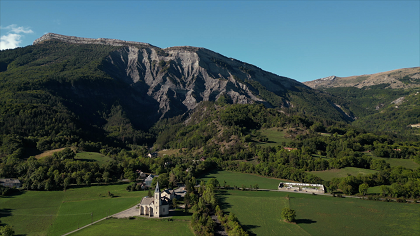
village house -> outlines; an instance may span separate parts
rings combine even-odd
[[[139,178],[145,178],[146,176],[146,174],[140,170],[136,170],[137,173],[139,173]]]
[[[152,182],[154,178],[158,177],[158,175],[154,175],[150,174],[145,180],[144,182],[147,187],[151,187],[152,186]]]
[[[155,153],[150,153],[147,155],[149,158],[153,158],[158,156],[158,153],[154,152]]]
[[[162,192],[161,196],[169,200],[170,202],[174,197],[175,199],[175,191],[171,189],[166,189]]]
[[[0,179],[0,185],[7,187],[12,188],[14,187],[19,188],[21,187],[21,183],[18,179],[12,178],[7,178],[5,179]]]
[[[157,182],[153,197],[144,197],[141,202],[138,206],[139,211],[139,215],[143,215],[151,217],[156,217],[167,216],[169,213],[169,202],[167,197],[163,197],[160,191],[159,184]]]

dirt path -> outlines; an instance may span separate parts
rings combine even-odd
[[[224,228],[221,224],[216,215],[212,215],[211,217],[212,219],[216,224],[215,230],[214,233],[215,236],[226,236],[228,235]]]

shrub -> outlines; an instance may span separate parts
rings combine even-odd
[[[289,222],[294,222],[296,217],[296,213],[295,210],[293,210],[289,208],[284,208],[282,211],[282,218]]]

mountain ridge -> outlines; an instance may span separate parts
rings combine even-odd
[[[181,116],[185,118],[202,102],[209,101],[222,104],[262,104],[266,107],[290,115],[316,116],[320,118],[347,122],[350,118],[336,104],[340,105],[329,94],[315,90],[295,80],[265,71],[256,66],[225,56],[207,49],[187,46],[180,46],[161,49],[150,44],[108,39],[90,39],[59,35],[50,33],[35,41],[33,45],[0,52],[0,134],[5,135],[14,134],[37,137],[87,137],[91,140],[97,140],[90,134],[103,133],[99,136],[115,138],[127,143],[143,143],[150,139],[149,131],[159,120]]]
[[[199,101],[216,100],[225,95],[234,103],[249,103],[260,102],[269,107],[281,107],[298,106],[291,103],[285,94],[289,90],[298,91],[297,87],[309,89],[306,85],[289,78],[284,77],[265,71],[258,67],[220,54],[206,48],[187,46],[175,46],[162,49],[147,43],[101,38],[95,39],[61,35],[49,33],[34,41],[34,46],[50,41],[56,40],[67,43],[78,44],[98,44],[122,47],[110,53],[104,61],[103,70],[114,78],[118,79],[144,92],[147,86],[147,95],[151,96],[160,103],[159,107],[160,119],[171,109],[167,97],[177,98],[179,107],[185,106],[184,112],[193,109]],[[274,101],[267,101],[259,95],[260,89],[269,90],[264,93],[273,93],[269,96],[276,97]],[[201,80],[198,87],[194,82],[197,78]],[[250,86],[249,82],[253,82],[254,86]],[[173,94],[168,96],[168,91]],[[159,87],[159,93],[155,92]],[[263,88],[257,89],[255,86]],[[279,94],[281,98],[276,98]]]
[[[413,67],[411,68],[405,68],[397,69],[389,71],[355,76],[343,77],[331,76],[323,78],[305,82],[303,83],[311,88],[318,89],[338,87],[353,87],[360,88],[383,84],[389,84],[389,88],[403,88],[420,87],[420,67]]]

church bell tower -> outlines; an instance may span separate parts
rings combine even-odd
[[[159,189],[159,184],[157,181],[156,187],[154,193],[154,217],[159,217],[160,215],[161,198],[160,187]]]

